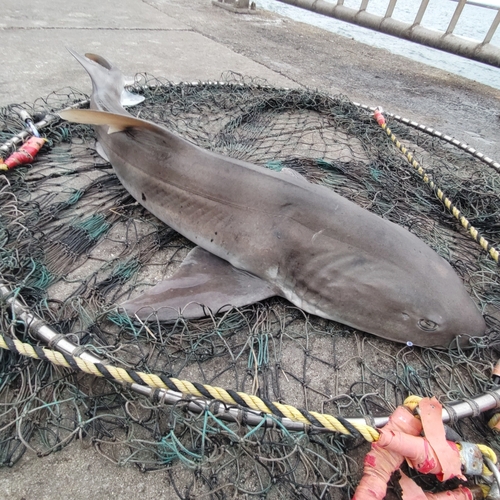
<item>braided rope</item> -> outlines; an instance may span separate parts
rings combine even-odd
[[[323,428],[332,432],[354,436],[360,435],[369,442],[377,441],[379,435],[378,431],[374,428],[365,424],[325,414],[298,409],[292,406],[264,400],[257,396],[202,384],[122,368],[100,363],[95,363],[47,348],[32,345],[7,337],[0,335],[0,348],[8,350],[24,356],[49,362],[55,365],[79,371],[125,384],[137,383],[155,389],[171,390],[187,395],[208,399],[218,400],[231,405],[238,405],[245,408],[312,426]]]
[[[378,441],[380,434],[375,428],[359,422],[330,415],[296,408],[292,406],[264,400],[256,396],[212,386],[130,370],[101,363],[95,363],[69,354],[38,346],[34,346],[0,334],[0,348],[12,351],[18,354],[36,359],[47,361],[53,364],[111,380],[124,384],[131,384],[138,383],[154,389],[172,390],[186,395],[222,401],[227,404],[240,406],[244,408],[281,418],[287,418],[292,421],[346,435],[357,436],[361,435],[365,440],[371,443]],[[492,473],[488,464],[497,464],[497,456],[489,446],[477,444],[479,449],[483,455],[485,464],[482,473],[489,477]],[[413,394],[405,399],[404,404],[411,411],[415,410],[422,398]]]
[[[450,144],[470,154],[489,166],[500,172],[500,164],[468,144],[453,137],[426,125],[417,122],[409,118],[403,117],[387,111],[383,113],[389,117],[406,125],[433,136]],[[354,105],[373,114],[377,108],[364,104],[353,102]]]
[[[477,444],[478,449],[479,449],[483,456],[483,458],[486,458],[490,460],[493,464],[497,464],[497,456],[493,449],[485,445],[479,444]],[[490,470],[486,463],[483,463],[483,469],[482,474],[485,476],[489,476],[493,475],[493,471]]]
[[[374,117],[378,123],[399,150],[404,154],[408,161],[417,172],[421,178],[432,190],[437,197],[445,206],[448,210],[461,224],[464,228],[472,237],[493,259],[498,264],[500,264],[500,252],[490,244],[469,221],[458,209],[453,203],[428,175],[418,162],[414,158],[412,154],[407,149],[397,138],[386,124],[385,119],[382,115],[380,108],[375,108]]]
[[[422,397],[415,395],[409,395],[404,401],[403,405],[408,408],[411,412],[414,412],[417,407],[422,399]]]

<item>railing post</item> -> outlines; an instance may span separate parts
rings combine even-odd
[[[500,23],[500,8],[497,12],[495,19],[493,21],[491,26],[482,43],[482,45],[484,45],[490,43],[493,36]]]
[[[454,13],[452,18],[446,31],[446,34],[454,33],[453,32],[460,17],[464,7],[466,3],[466,0],[460,0]]]
[[[422,19],[428,6],[429,0],[422,0],[421,4],[414,21],[413,26],[417,26],[421,24]]]
[[[390,0],[387,10],[384,17],[387,18],[391,18],[394,11],[395,5],[396,7],[397,0]]]

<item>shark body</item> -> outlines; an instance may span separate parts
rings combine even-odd
[[[123,185],[137,201],[157,217],[197,245],[173,276],[120,306],[127,314],[145,319],[154,311],[160,320],[175,320],[180,314],[188,318],[203,317],[210,310],[214,313],[228,306],[242,306],[276,295],[284,297],[303,310],[391,340],[423,346],[446,346],[457,336],[475,336],[485,334],[485,321],[451,266],[422,241],[401,227],[365,210],[325,187],[309,183],[305,178],[287,169],[277,172],[201,149],[158,125],[132,116],[120,105],[124,84],[122,73],[100,56],[73,54],[90,74],[93,83],[90,110],[63,111],[60,116],[71,121],[95,125],[99,143]]]

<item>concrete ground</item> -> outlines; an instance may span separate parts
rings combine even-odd
[[[31,100],[68,85],[86,91],[90,90],[89,80],[81,68],[63,48],[67,46],[79,51],[101,53],[130,75],[146,71],[153,75],[166,77],[172,81],[216,79],[227,70],[267,79],[271,84],[279,86],[306,86],[326,91],[333,94],[342,93],[355,101],[372,105],[381,105],[389,111],[405,116],[453,135],[496,159],[500,158],[500,140],[497,131],[500,124],[500,90],[412,61],[305,24],[295,22],[265,11],[252,15],[235,14],[213,6],[211,0],[123,0],[118,10],[106,2],[91,0],[75,4],[57,0],[52,0],[49,10],[45,3],[27,0],[21,4],[15,0],[3,0],[0,18],[1,65],[0,90],[0,105]]]
[[[126,73],[146,72],[175,81],[218,79],[222,72],[230,70],[250,76],[264,78],[276,86],[308,86],[335,94],[342,93],[356,101],[372,105],[381,105],[388,110],[413,119],[455,136],[496,159],[500,159],[500,91],[448,73],[316,28],[261,11],[253,15],[235,14],[213,6],[210,0],[126,0],[116,3],[94,0],[75,2],[56,0],[49,2],[3,0],[0,15],[0,67],[0,105],[33,100],[54,90],[69,86],[90,92],[89,78],[63,47],[67,46],[81,52],[96,52],[108,58]],[[29,455],[13,468],[0,470],[0,498],[33,500],[72,498],[170,498],[166,477],[160,473],[144,475],[132,467],[118,468],[90,450],[76,444],[59,453],[40,459]]]

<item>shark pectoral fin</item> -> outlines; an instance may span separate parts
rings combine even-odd
[[[123,310],[132,318],[136,316],[142,319],[152,318],[162,321],[174,321],[180,316],[189,319],[194,319],[228,310],[232,307],[241,307],[275,295],[277,291],[265,281],[244,271],[238,270],[226,261],[215,256],[199,247],[195,247],[188,255],[175,274],[145,292],[141,295],[120,305]]]
[[[109,112],[91,109],[67,109],[59,112],[59,116],[66,120],[77,123],[95,125],[108,126],[108,134],[124,131],[129,128],[137,128],[146,129],[164,134],[166,129],[147,121],[136,118],[131,115],[118,114]]]

